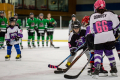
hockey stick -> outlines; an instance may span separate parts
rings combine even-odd
[[[69,56],[58,65],[56,66],[49,64],[48,67],[51,68],[56,68],[60,69],[58,67],[64,62],[72,55],[70,54]],[[77,48],[74,52],[76,53],[80,48],[84,46],[85,43],[82,44],[82,45]]]
[[[3,45],[5,46],[0,47],[1,50],[3,48],[8,45]],[[10,44],[14,42],[16,40],[13,40]]]
[[[89,60],[82,69],[78,74],[74,76],[65,74],[64,77],[64,78],[71,79],[75,79],[79,77],[86,67],[94,57],[93,55],[91,59],[89,59]],[[106,56],[104,55],[102,58],[104,58]]]
[[[76,58],[71,64],[68,68],[59,70],[54,71],[55,74],[65,73],[76,63],[74,62],[78,62],[77,61],[88,49],[88,48],[85,50],[80,54],[78,54],[80,55],[76,57]]]

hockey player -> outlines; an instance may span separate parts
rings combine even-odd
[[[76,15],[74,14],[72,14],[71,18],[72,18],[69,22],[69,36],[70,34],[72,31],[72,30],[71,26],[73,22],[77,21],[80,22],[76,19]]]
[[[22,20],[18,19],[18,14],[14,14],[14,18],[16,19],[16,25],[18,25],[23,32],[21,21]],[[21,49],[23,49],[22,40],[22,38],[20,43]]]
[[[97,78],[99,74],[101,63],[100,65],[103,53],[104,52],[106,56],[107,56],[110,62],[110,66],[111,68],[110,73],[114,75],[115,74],[117,73],[116,63],[115,58],[113,54],[113,51],[112,50],[114,46],[115,38],[113,32],[113,28],[114,30],[117,26],[118,28],[119,22],[118,17],[113,13],[109,11],[108,11],[105,9],[106,5],[104,0],[97,0],[94,5],[95,13],[91,15],[90,20],[90,30],[93,35],[94,33],[94,49],[95,47],[94,62],[95,70],[93,74],[93,78]]]
[[[6,54],[5,59],[10,59],[11,55],[11,51],[13,44],[15,48],[17,53],[16,59],[20,59],[21,57],[21,53],[19,45],[20,41],[20,37],[21,39],[23,37],[22,32],[22,31],[18,25],[14,25],[16,24],[16,19],[13,17],[12,16],[9,20],[10,24],[6,30],[5,38],[7,46],[7,56]]]
[[[79,22],[80,21],[74,21],[76,22],[72,23],[72,32],[70,34],[69,38],[68,43],[70,50],[71,55],[72,55],[68,60],[67,65],[66,63],[66,67],[69,67],[70,66],[72,61],[74,58],[76,54],[74,51],[80,46],[84,43],[85,43],[85,35],[86,31],[82,30],[81,31],[81,26]],[[90,57],[89,52],[88,50],[85,54],[86,54],[88,61]],[[87,46],[83,47],[79,50],[81,50],[81,49],[85,50]]]
[[[27,26],[26,26],[28,29],[28,47],[31,48],[30,41],[32,38],[32,46],[35,48],[36,47],[34,41],[35,43],[35,28],[37,25],[37,19],[35,18],[33,13],[30,13],[30,17],[27,21]]]
[[[116,49],[118,53],[119,61],[120,59],[120,25],[116,32],[114,32],[115,34],[115,38],[117,38],[116,43],[115,42]],[[120,22],[120,16],[118,17],[119,19]]]
[[[46,21],[47,19],[47,33],[46,46],[48,46],[48,41],[50,37],[50,46],[53,47],[54,46],[53,43],[53,38],[54,28],[56,27],[57,23],[52,17],[51,19],[51,15],[52,14],[48,13],[47,17]]]
[[[90,51],[91,50],[90,54],[91,54],[90,58],[92,58],[93,56],[93,59],[90,61],[91,68],[90,69],[88,72],[88,75],[91,75],[94,71],[95,67],[94,69],[94,59],[93,55],[94,57],[94,35],[93,37],[89,37],[88,36],[89,42],[87,39],[86,43],[87,42],[89,46]],[[85,16],[85,18],[84,16],[82,20],[82,24],[85,28],[86,26],[86,38],[88,34],[89,36],[90,32],[90,28],[89,24],[90,16]],[[101,77],[108,76],[108,71],[104,70],[103,63],[103,59],[102,57],[101,64],[99,75]]]
[[[40,36],[42,37],[42,47],[44,47],[44,41],[45,29],[46,25],[47,27],[46,19],[42,18],[45,16],[43,15],[45,14],[41,13],[39,14],[39,18],[37,22],[37,43],[39,48],[40,44],[39,46]]]
[[[0,47],[2,47],[4,43],[5,37],[6,28],[8,25],[7,20],[8,19],[4,17],[4,11],[0,11]],[[4,47],[3,47],[4,49],[6,48]]]

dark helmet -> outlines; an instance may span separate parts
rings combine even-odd
[[[14,16],[18,16],[17,12],[16,14],[15,12]]]
[[[34,13],[30,13],[30,15],[34,15]]]
[[[72,28],[73,32],[77,34],[73,29],[78,29],[79,27],[79,32],[77,33],[79,33],[81,29],[81,25],[79,21],[76,21],[72,23]]]
[[[73,13],[71,17],[76,17],[75,13],[74,15]]]
[[[4,11],[0,11],[0,14],[4,14]]]
[[[9,22],[12,22],[17,20],[13,17],[10,17],[9,20]]]

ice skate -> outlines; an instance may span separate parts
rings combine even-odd
[[[106,70],[104,70],[103,66],[101,66],[99,74],[99,77],[104,77],[108,76],[108,71]]]
[[[117,77],[117,72],[118,72],[116,67],[116,63],[114,63],[116,62],[112,63],[111,70],[110,71],[111,75]]]
[[[99,75],[100,68],[100,64],[97,64],[97,67],[95,67],[95,70],[93,74],[91,75],[93,75],[92,78],[97,79],[98,79]]]
[[[32,44],[33,48],[37,48],[36,47],[33,43],[33,46]]]
[[[9,61],[11,57],[10,55],[6,55],[5,57],[5,61]]]
[[[44,47],[44,44],[42,44],[42,47]]]
[[[28,48],[32,49],[31,48],[31,45],[29,44],[28,43]]]
[[[17,62],[18,61],[21,60],[21,54],[18,54],[16,57]]]
[[[66,62],[68,63],[64,66],[69,67],[71,63],[70,62]]]
[[[40,47],[39,43],[38,46],[39,47]]]

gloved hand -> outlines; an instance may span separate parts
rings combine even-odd
[[[9,43],[10,45],[10,41],[6,41],[7,46]]]
[[[15,41],[19,41],[19,38],[21,37],[15,37]]]
[[[74,51],[78,48],[74,48],[70,50],[71,54],[71,56],[73,56],[77,53]]]

